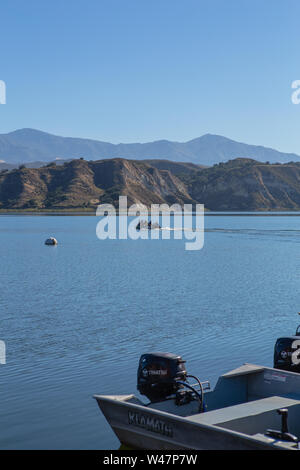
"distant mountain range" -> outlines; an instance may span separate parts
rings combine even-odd
[[[129,204],[140,202],[149,206],[154,203],[203,203],[207,209],[217,211],[300,210],[300,163],[267,164],[248,159],[237,159],[210,167],[203,167],[187,163],[178,163],[159,160],[140,161],[115,158],[96,161],[72,160],[60,165],[53,163],[40,168],[21,168],[10,170],[1,170],[0,175],[0,209],[54,210],[63,209],[79,210],[84,209],[94,210],[99,203],[111,203],[117,206],[119,195],[127,195]]]
[[[300,157],[296,154],[284,153],[265,147],[246,144],[234,141],[222,136],[207,134],[185,143],[162,140],[148,143],[114,144],[88,139],[62,137],[53,135],[33,129],[22,129],[6,134],[0,134],[0,159],[9,164],[15,164],[33,162],[49,162],[56,159],[68,160],[82,157],[88,160],[110,159],[118,157],[137,160],[152,159],[165,159],[177,162],[188,162],[207,166],[241,157],[254,159],[261,162],[282,163],[293,161],[300,161]]]

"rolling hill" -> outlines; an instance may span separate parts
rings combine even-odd
[[[203,203],[208,210],[227,211],[300,210],[300,163],[266,164],[250,159],[240,158],[205,169],[195,165],[154,160],[154,163],[115,158],[96,161],[73,160],[60,165],[53,163],[40,168],[21,168],[10,170],[1,170],[0,175],[0,210],[28,209],[33,210],[84,209],[94,210],[99,203],[111,203],[117,206],[119,195],[127,195],[129,204],[140,202],[149,206],[155,203]]]

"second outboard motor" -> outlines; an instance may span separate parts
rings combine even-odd
[[[290,337],[284,337],[278,338],[275,344],[274,351],[274,368],[295,372],[300,372],[300,350],[298,350],[300,346],[300,336],[292,336]]]
[[[274,358],[273,367],[278,369],[300,373],[300,325],[298,325],[294,336],[282,337],[277,339],[274,349]],[[300,315],[300,311],[298,314]]]

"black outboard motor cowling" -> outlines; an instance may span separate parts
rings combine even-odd
[[[290,371],[296,372],[300,372],[300,350],[298,351],[300,344],[300,336],[292,336],[290,337],[286,337],[278,338],[275,344],[274,351],[274,368]]]
[[[152,402],[156,402],[164,400],[171,395],[175,394],[182,386],[178,381],[185,381],[187,374],[185,366],[185,362],[180,356],[170,353],[166,353],[154,352],[156,353],[143,354],[140,359],[137,376],[137,387],[140,393],[144,395]]]

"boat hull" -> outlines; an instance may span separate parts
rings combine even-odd
[[[101,410],[121,443],[131,448],[138,449],[161,450],[267,450],[275,448],[269,444],[272,444],[274,440],[260,441],[233,431],[226,430],[207,425],[192,422],[185,418],[149,408],[145,412],[145,407],[124,401],[118,401],[108,397],[95,396],[98,404]]]
[[[300,374],[249,364],[246,364],[221,376],[213,390],[205,393],[206,412],[200,414],[197,401],[180,406],[172,399],[153,404],[145,404],[133,395],[111,396],[94,395],[94,397],[106,419],[122,444],[135,449],[165,450],[298,450],[298,442],[290,442],[284,437],[280,440],[267,434],[268,429],[281,430],[281,423],[278,410],[288,409],[289,432],[295,436],[300,436]]]

